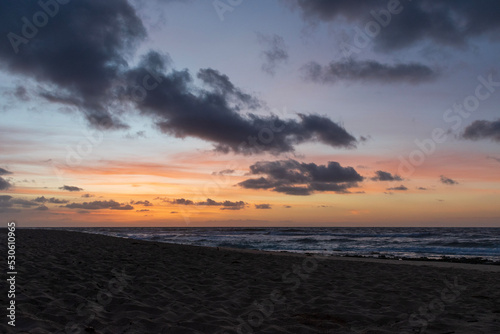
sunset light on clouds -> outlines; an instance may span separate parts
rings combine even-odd
[[[499,60],[500,4],[496,1],[386,1],[301,1],[202,1],[122,0],[100,1],[5,1],[0,4],[0,166],[0,213],[4,220],[14,220],[22,226],[500,226],[500,85]]]

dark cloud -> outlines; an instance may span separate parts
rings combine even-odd
[[[95,195],[89,194],[84,194],[80,197],[87,198],[95,197]]]
[[[317,165],[313,163],[302,163],[289,159],[291,160],[272,161],[262,161],[250,166],[250,175],[266,175],[259,178],[251,178],[239,183],[241,187],[249,189],[271,189],[274,191],[292,195],[309,195],[316,191],[322,192],[327,191],[331,191],[339,193],[348,193],[350,188],[357,186],[357,182],[364,180],[352,167],[342,167],[338,162],[329,162],[328,165]]]
[[[23,199],[19,198],[14,198],[10,200],[10,204],[11,203],[15,205],[18,205],[24,208],[28,208],[39,205],[39,204],[33,201]]]
[[[12,203],[10,201],[12,198],[12,196],[6,195],[0,195],[0,212],[5,212],[7,208],[8,208],[12,207]]]
[[[174,199],[168,202],[172,204],[185,205],[194,205],[194,202],[188,199],[181,198],[179,199]]]
[[[216,206],[220,206],[220,202],[218,202],[209,198],[206,201],[202,202],[198,202],[195,204],[199,205]]]
[[[112,92],[112,85],[127,64],[127,59],[137,42],[145,37],[145,29],[133,9],[127,1],[120,0],[100,1],[83,0],[57,6],[57,15],[50,15],[46,24],[39,27],[33,26],[34,14],[45,12],[37,1],[2,1],[0,5],[0,29],[6,37],[0,43],[0,61],[12,72],[35,78],[41,82],[58,87],[56,97],[80,108],[90,123],[101,128],[120,128],[124,125],[110,113],[107,103],[108,97]],[[32,27],[27,35],[23,28],[26,24],[24,16]]]
[[[244,114],[239,111],[243,109],[249,110],[257,107],[255,99],[235,88],[227,77],[212,69],[201,69],[198,76],[207,84],[208,90],[199,89],[191,90],[192,79],[188,71],[172,71],[168,74],[157,76],[161,83],[157,88],[149,92],[145,98],[138,103],[142,113],[156,119],[156,124],[162,132],[179,138],[196,137],[214,143],[216,151],[226,153],[231,152],[245,154],[269,152],[275,154],[294,151],[294,146],[305,142],[318,141],[333,147],[354,148],[357,140],[342,127],[324,116],[299,114],[299,120],[283,120],[273,115],[267,116],[258,116],[252,113]],[[157,67],[164,67],[162,57],[151,52],[143,61],[143,68],[132,71],[128,74],[137,80],[149,74],[145,69],[152,71]]]
[[[0,169],[0,175],[6,175],[11,174],[13,173],[5,169],[1,168]]]
[[[418,63],[400,64],[392,65],[384,64],[374,61],[359,61],[349,60],[338,62],[332,62],[328,65],[324,66],[312,61],[301,68],[305,78],[314,82],[332,84],[341,81],[360,81],[388,83],[393,83],[406,82],[414,84],[435,79],[438,74],[429,67]]]
[[[148,206],[153,206],[153,203],[149,202],[148,200],[142,201],[133,201],[132,199],[131,204],[139,205]]]
[[[48,199],[49,204],[50,203],[57,204],[64,204],[70,202],[67,200],[63,200],[55,198],[52,198]]]
[[[396,187],[387,188],[387,190],[402,191],[406,191],[409,189],[403,185],[401,185]]]
[[[140,210],[136,210],[136,212],[147,212],[151,210],[148,209],[142,209]]]
[[[454,185],[458,184],[458,182],[450,178],[448,178],[443,175],[440,176],[440,181],[444,184],[450,185]]]
[[[0,213],[10,213],[19,212],[20,210],[12,208],[13,204],[10,200],[12,199],[12,196],[4,195],[0,195]]]
[[[287,61],[289,57],[287,49],[283,37],[276,34],[270,35],[266,35],[261,33],[257,33],[258,43],[265,48],[261,53],[264,60],[264,62],[261,67],[263,71],[271,75],[274,75],[278,66],[283,63]]]
[[[223,98],[229,102],[235,103],[238,109],[246,107],[250,109],[256,109],[261,107],[261,102],[256,98],[242,91],[231,82],[228,76],[220,73],[216,70],[209,68],[199,70],[197,77],[199,79],[209,88],[211,92]]]
[[[492,35],[500,29],[500,3],[495,0],[472,1],[468,0],[421,0],[419,1],[397,1],[400,5],[396,7],[391,16],[391,21],[382,26],[378,35],[373,38],[376,49],[386,51],[404,48],[425,40],[430,40],[440,45],[447,45],[457,47],[462,47],[467,44],[468,40],[473,37],[488,33]],[[333,21],[339,17],[343,17],[350,21],[354,21],[356,25],[364,32],[366,23],[370,21],[377,22],[374,15],[384,20],[381,10],[387,10],[389,1],[385,0],[360,0],[356,1],[346,0],[329,1],[325,0],[294,0],[295,7],[300,9],[304,17],[312,22],[316,20]]]
[[[272,208],[270,204],[255,204],[255,208],[258,209],[270,209]]]
[[[401,181],[403,180],[400,176],[396,175],[392,175],[391,173],[379,170],[374,174],[376,174],[375,176],[371,178],[371,180],[376,181]]]
[[[223,202],[218,202],[208,198],[206,201],[202,202],[197,202],[196,205],[217,206],[221,206],[221,210],[239,210],[244,208],[246,203],[242,201],[233,202],[227,200]]]
[[[71,192],[76,192],[83,191],[84,189],[74,186],[70,186],[64,185],[64,186],[59,188],[59,189]]]
[[[136,110],[145,117],[149,117],[163,133],[181,138],[194,137],[213,143],[217,151],[247,154],[269,152],[277,154],[294,151],[294,146],[304,142],[317,141],[335,147],[355,147],[356,139],[343,128],[326,117],[311,115],[299,115],[300,120],[282,120],[275,116],[258,116],[248,112],[262,106],[259,100],[236,87],[226,76],[211,68],[201,69],[196,75],[204,87],[196,87],[189,70],[173,70],[169,56],[152,51],[145,54],[136,66],[130,66],[128,61],[133,55],[139,42],[145,40],[146,32],[142,22],[128,2],[123,0],[96,1],[82,0],[58,6],[58,14],[50,17],[47,24],[34,30],[32,36],[22,37],[23,17],[31,19],[34,13],[43,11],[36,1],[0,1],[0,30],[6,36],[11,32],[18,35],[15,40],[24,43],[11,45],[8,37],[0,40],[0,65],[12,73],[37,80],[39,89],[38,94],[51,102],[63,104],[81,112],[91,126],[101,129],[121,129],[129,127],[121,120],[123,113]]]
[[[34,209],[36,210],[45,211],[49,210],[50,209],[46,206],[42,204],[43,205],[41,205]]]
[[[110,209],[115,210],[133,210],[134,208],[134,207],[128,204],[126,205],[125,205],[117,207],[113,207]]]
[[[37,203],[46,203],[61,204],[65,204],[69,202],[68,200],[63,200],[52,197],[53,198],[45,198],[44,196],[34,199],[33,201]]]
[[[500,119],[494,121],[478,120],[467,126],[462,135],[463,138],[471,140],[488,139],[495,141],[500,142]]]
[[[32,201],[39,203],[45,203],[49,200],[43,196],[39,197],[38,197]]]
[[[416,189],[421,190],[425,190],[423,191],[429,190],[427,188],[423,187],[419,187]]]
[[[283,207],[287,209],[292,208],[292,206],[288,205],[284,205]]]
[[[208,198],[204,201],[195,202],[191,200],[182,198],[180,199],[176,199],[168,201],[169,203],[183,205],[188,205],[211,206],[216,206],[221,207],[221,210],[239,210],[245,207],[246,203],[242,201],[235,201],[235,202],[227,200],[225,201],[219,202],[212,199]]]
[[[134,209],[131,205],[127,204],[121,204],[113,200],[105,200],[103,201],[98,201],[79,203],[74,203],[68,204],[63,207],[74,209],[95,210],[105,209],[118,210],[132,210]]]
[[[289,195],[302,196],[306,196],[311,195],[312,192],[310,188],[308,187],[287,186],[284,185],[282,186],[276,186],[273,190],[277,192],[283,193]]]
[[[11,184],[6,180],[1,177],[0,178],[0,190],[6,190],[12,187],[12,184]]]

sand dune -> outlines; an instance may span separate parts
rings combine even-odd
[[[17,230],[17,318],[15,331],[3,321],[0,330],[9,333],[279,333],[500,333],[500,266],[351,259],[325,258],[165,244],[54,230]],[[1,294],[2,306],[7,304],[6,295]]]

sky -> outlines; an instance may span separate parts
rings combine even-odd
[[[500,72],[500,2],[493,0],[359,0],[148,0],[55,0],[29,1],[7,0],[0,2],[0,154],[0,212],[3,222],[16,221],[19,227],[84,226],[442,226],[500,227]]]

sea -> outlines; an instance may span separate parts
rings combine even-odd
[[[288,252],[343,256],[407,259],[452,260],[456,259],[482,261],[500,263],[500,228],[459,228],[399,227],[306,227],[298,228],[274,227],[256,228],[240,227],[124,227],[93,227],[91,228],[63,228],[67,230],[74,230],[89,233],[102,234],[117,237],[181,244],[215,247],[239,248],[280,252]]]

